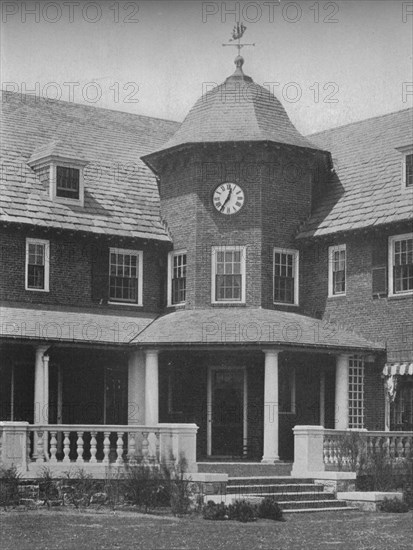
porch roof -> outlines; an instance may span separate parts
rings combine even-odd
[[[13,306],[9,304],[0,306],[0,339],[29,340],[52,342],[72,342],[88,344],[126,346],[142,330],[156,318],[156,314],[138,312],[134,313],[116,310],[112,311],[100,311],[84,308],[55,307],[28,305]]]
[[[359,351],[383,351],[385,347],[384,343],[370,341],[360,335],[331,323],[296,313],[258,308],[221,308],[181,310],[160,317],[150,324],[130,342],[147,347],[148,345],[161,346],[195,345],[199,346],[216,345],[270,346],[319,349],[321,348],[347,350],[352,352]]]

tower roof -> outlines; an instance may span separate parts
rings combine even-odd
[[[290,120],[280,101],[267,89],[255,83],[251,77],[245,75],[242,69],[244,60],[240,55],[235,59],[236,71],[221,84],[200,97],[172,138],[167,141],[158,152],[163,151],[186,144],[199,143],[269,141],[308,148],[319,149],[307,139],[301,135]]]

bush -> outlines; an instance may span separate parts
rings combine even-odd
[[[6,506],[15,505],[19,504],[19,484],[21,475],[18,472],[16,466],[12,466],[9,468],[0,468],[0,505]]]
[[[190,487],[191,479],[186,478],[187,462],[184,456],[182,454],[177,463],[173,461],[171,466],[166,470],[165,474],[169,481],[170,504],[173,515],[181,516],[188,513],[191,505],[191,499],[192,493]]]
[[[269,519],[277,521],[284,521],[283,512],[277,501],[272,497],[267,497],[262,500],[258,506],[258,517],[265,519]]]
[[[50,501],[54,500],[59,498],[59,494],[58,483],[53,477],[50,469],[46,467],[42,467],[40,471],[39,480],[39,488],[41,497],[46,505],[50,508]]]
[[[225,520],[229,519],[228,512],[228,507],[223,503],[216,503],[212,501],[208,501],[206,505],[202,509],[203,518],[207,520],[213,520],[218,521]]]
[[[251,522],[256,521],[258,515],[257,510],[257,506],[245,500],[239,500],[228,506],[228,513],[229,519],[234,519],[241,522]]]
[[[393,499],[385,499],[379,506],[380,511],[384,512],[393,513],[404,513],[408,512],[409,508],[407,504],[404,502],[395,498]]]
[[[92,475],[85,472],[85,470],[81,468],[77,468],[77,469],[65,472],[66,479],[66,483],[64,487],[62,487],[62,491],[67,491],[64,496],[68,502],[72,504],[77,508],[82,507],[86,507],[90,505],[91,498],[96,489],[96,483],[93,479]]]

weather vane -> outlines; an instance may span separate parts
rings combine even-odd
[[[235,44],[221,44],[224,46],[233,46],[238,48],[238,55],[240,55],[241,49],[246,46],[255,46],[255,42],[254,44],[246,44],[248,43],[241,44],[240,40],[244,34],[247,28],[243,23],[241,23],[237,22],[233,29],[232,33],[232,37],[229,42],[236,41],[238,42]]]

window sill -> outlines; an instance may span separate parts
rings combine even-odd
[[[407,298],[412,298],[413,296],[413,292],[407,292],[409,293],[391,294],[390,296],[390,294],[386,297],[390,300],[395,300]]]
[[[176,304],[168,303],[166,307],[168,308],[183,309],[185,308],[186,304],[186,302]]]
[[[50,292],[49,289],[38,289],[26,288],[24,289],[28,292],[35,292],[48,293]]]
[[[143,307],[143,304],[132,303],[128,302],[118,302],[108,301],[107,304],[110,305],[118,306],[135,307]]]
[[[247,303],[243,302],[227,302],[221,301],[223,302],[211,302],[212,307],[218,307],[222,306],[231,307],[245,307]]]
[[[294,303],[278,302],[273,302],[274,307],[275,306],[292,307],[299,307],[299,305],[298,303]]]
[[[328,299],[336,299],[345,298],[348,296],[345,294],[337,294],[335,295],[328,295]]]

